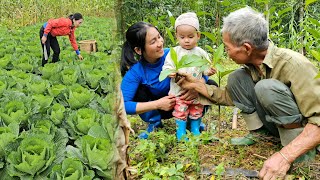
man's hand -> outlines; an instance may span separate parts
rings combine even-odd
[[[191,74],[183,73],[179,73],[180,76],[182,76],[182,78],[179,78],[181,79],[177,82],[177,86],[178,84],[182,89],[186,89],[189,90],[194,89],[197,84],[197,79],[192,76]]]
[[[81,60],[83,60],[83,58],[79,53],[78,58]]]
[[[191,74],[183,73],[179,73],[179,74],[181,77],[177,83],[183,90],[181,95],[180,98],[180,99],[189,101],[194,99],[198,97],[199,95],[199,94],[195,89],[195,87],[199,81],[198,79],[194,78]],[[200,83],[202,83],[201,81]]]
[[[41,40],[42,44],[46,44],[45,43],[47,39],[47,37],[46,36],[42,36]]]
[[[192,100],[198,97],[199,95],[200,94],[196,91],[192,89],[190,90],[182,90],[181,94],[180,99],[188,101]]]
[[[176,96],[170,95],[163,97],[157,100],[157,109],[158,109],[162,110],[167,111],[171,110],[174,106],[176,102],[175,97]]]
[[[191,75],[189,74],[183,73],[179,74],[183,77],[176,83],[183,89],[186,90],[188,90],[187,93],[181,95],[183,96],[179,97],[184,100],[191,100],[199,96],[199,92],[201,94],[210,100],[211,99],[211,95],[208,94],[208,89],[207,91],[206,85],[203,79],[197,79]],[[212,86],[214,86],[213,84]]]
[[[286,175],[286,174],[290,167],[290,163],[278,152],[277,152],[274,154],[265,161],[263,166],[259,174],[259,178],[263,180],[269,180],[269,179],[273,180],[280,179],[284,179]]]

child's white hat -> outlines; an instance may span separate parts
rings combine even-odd
[[[197,15],[193,12],[188,12],[183,14],[182,14],[176,19],[175,24],[175,29],[180,25],[188,25],[193,26],[198,32],[199,30],[199,21]]]

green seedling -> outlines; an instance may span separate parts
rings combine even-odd
[[[177,73],[175,80],[176,83],[181,77],[182,76],[178,74],[179,70],[179,69],[183,68],[192,67],[196,67],[207,66],[209,62],[208,60],[197,55],[191,54],[193,55],[184,55],[179,61],[178,59],[176,51],[172,48],[170,48],[170,55],[172,60],[173,60],[175,67],[175,69],[168,69],[161,71],[159,78],[159,81],[162,81],[172,73]]]
[[[207,45],[205,46],[207,49],[212,55],[212,57],[207,67],[201,67],[207,69],[211,67],[216,69],[217,70],[218,82],[218,83],[220,87],[221,80],[223,77],[234,71],[234,69],[228,70],[225,69],[222,64],[223,56],[224,48],[224,44],[220,44],[220,45],[217,49],[213,49],[211,46]],[[209,33],[202,33],[205,35],[210,39],[211,36],[209,36],[214,34]]]

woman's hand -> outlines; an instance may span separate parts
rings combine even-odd
[[[79,53],[78,58],[81,60],[83,60],[83,58]]]
[[[176,102],[175,97],[176,96],[170,95],[163,97],[157,100],[157,109],[158,109],[162,110],[167,111],[171,110],[174,106]]]
[[[46,44],[45,43],[47,39],[47,37],[46,36],[42,36],[41,40],[42,44]]]

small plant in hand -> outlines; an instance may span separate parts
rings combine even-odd
[[[159,76],[159,81],[163,81],[166,77],[170,76],[171,77],[175,77],[175,82],[178,82],[181,77],[182,79],[182,77],[179,73],[179,69],[190,67],[200,67],[208,65],[210,62],[206,59],[197,55],[191,54],[193,55],[184,55],[179,61],[178,59],[176,51],[172,48],[170,48],[170,55],[174,63],[175,67],[175,69],[168,69],[161,71],[160,75]]]

